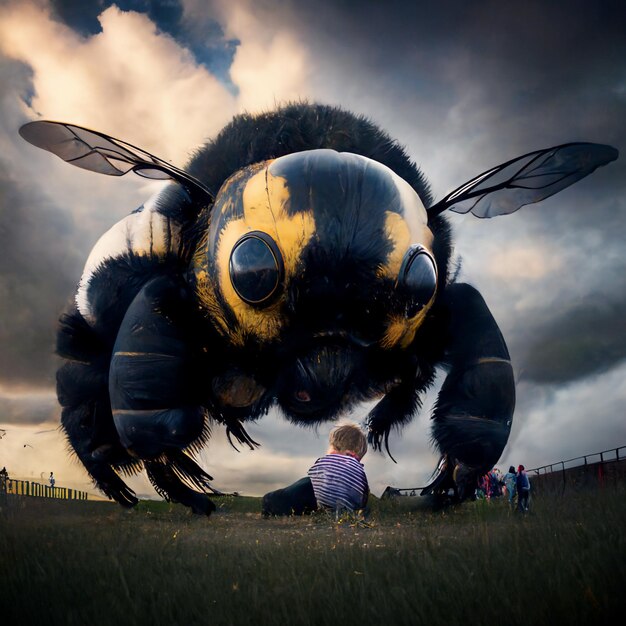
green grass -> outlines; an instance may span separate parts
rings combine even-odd
[[[108,503],[50,502],[32,498],[14,502],[0,514],[0,623],[9,625],[48,624],[76,625],[177,624],[279,625],[304,624],[445,624],[498,625],[619,623],[626,607],[626,532],[626,491],[619,487],[597,491],[536,497],[532,503],[532,514],[519,518],[502,502],[476,502],[438,513],[424,511],[423,500],[406,498],[396,502],[374,502],[367,526],[346,521],[339,524],[325,514],[306,518],[262,519],[259,513],[260,503],[257,498],[227,498],[217,501],[220,509],[209,519],[194,516],[182,507],[161,502],[143,502],[130,512]]]

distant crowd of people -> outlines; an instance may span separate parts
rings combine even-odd
[[[504,476],[498,468],[494,468],[479,479],[476,491],[476,497],[489,499],[501,497],[507,497],[511,507],[517,509],[517,511],[524,513],[529,510],[530,481],[523,465],[519,465],[516,472],[514,466],[510,466],[508,471]]]

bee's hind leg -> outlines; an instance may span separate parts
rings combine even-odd
[[[134,492],[124,482],[115,469],[128,473],[133,473],[141,469],[141,463],[129,455],[120,442],[114,424],[109,402],[107,383],[108,375],[108,354],[95,350],[89,354],[74,354],[75,347],[90,343],[73,340],[86,336],[88,341],[93,334],[76,311],[63,316],[59,337],[60,352],[67,360],[57,371],[57,396],[62,409],[61,425],[70,445],[99,489],[125,507],[133,507],[138,501]]]
[[[446,361],[450,369],[441,389],[432,417],[433,423],[432,431],[433,439],[446,462],[440,464],[442,470],[421,493],[433,494],[449,483],[451,478],[458,488],[460,500],[473,495],[472,483],[481,475],[489,471],[498,460],[508,440],[515,403],[515,388],[513,372],[507,347],[500,331],[481,295],[472,287],[466,284],[454,284],[448,287],[443,305],[447,319],[447,338]]]

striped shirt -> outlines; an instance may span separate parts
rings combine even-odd
[[[308,472],[317,502],[319,507],[329,507],[333,509],[342,509],[357,510],[365,507],[369,491],[367,480],[363,465],[356,459],[350,456],[336,453],[327,455],[318,459]]]

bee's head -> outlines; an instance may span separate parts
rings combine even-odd
[[[350,353],[374,346],[384,349],[408,346],[435,298],[438,274],[432,251],[433,236],[427,225],[427,215],[419,196],[405,181],[383,165],[362,156],[328,150],[316,150],[297,153],[242,169],[226,181],[217,195],[206,239],[194,258],[199,298],[217,327],[233,344],[243,346],[252,341],[258,345],[279,346],[287,367],[294,367],[299,359],[301,378],[306,379],[308,370],[316,388],[325,388],[323,368],[314,366],[308,355],[332,354],[346,378],[350,369],[337,354]],[[306,392],[299,395],[308,404]],[[333,349],[321,349],[330,343]]]

